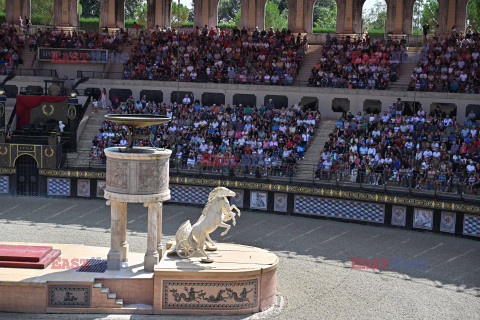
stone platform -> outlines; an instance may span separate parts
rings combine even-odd
[[[54,261],[61,253],[61,251],[49,246],[36,246],[14,245],[0,245],[0,267],[19,268],[23,268],[44,269]]]
[[[215,315],[244,314],[262,311],[273,305],[275,299],[277,256],[265,250],[253,247],[230,244],[217,244],[218,250],[210,255],[216,261],[209,264],[200,263],[200,257],[194,257],[190,260],[181,259],[175,255],[169,256],[165,255],[153,272],[145,272],[143,268],[144,253],[129,253],[120,270],[107,270],[103,272],[78,272],[79,267],[90,260],[106,261],[109,248],[60,244],[14,243],[0,243],[2,245],[52,246],[63,253],[44,269],[30,269],[0,268],[0,312],[57,313],[107,313],[130,314],[208,314]]]

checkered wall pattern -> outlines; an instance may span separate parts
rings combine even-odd
[[[464,235],[468,235],[473,236],[480,237],[480,216],[469,215],[465,215],[464,219],[464,223],[463,230]]]
[[[70,196],[70,179],[56,178],[48,178],[47,181],[47,195],[56,196]]]
[[[384,223],[384,206],[377,204],[348,201],[342,201],[317,197],[301,196],[296,196],[295,199],[294,212],[299,214],[314,215],[338,218],[353,220],[357,220],[378,223]]]
[[[7,176],[0,176],[0,193],[9,193],[9,177]]]
[[[208,188],[191,186],[179,185],[170,185],[171,197],[170,201],[173,202],[187,203],[198,204],[204,204],[208,201],[208,197],[209,193],[214,189],[212,188]]]

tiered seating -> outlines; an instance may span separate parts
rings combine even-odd
[[[213,82],[255,84],[276,85],[292,85],[305,53],[307,41],[286,31],[260,31],[234,30],[205,29],[187,29],[160,31],[149,33],[141,33],[140,38],[127,63],[124,70],[124,79],[132,79],[174,81],[178,79],[187,82]]]
[[[320,60],[314,67],[309,82],[309,86],[357,89],[375,89],[382,90],[389,89],[390,84],[396,81],[398,77],[399,64],[406,56],[405,49],[406,51],[405,43],[397,40],[380,40],[376,38],[371,41],[368,37],[365,41],[360,39],[351,41],[348,38],[344,40],[337,40],[337,38],[331,38],[324,46]]]
[[[478,33],[465,36],[449,36],[445,38],[432,38],[422,47],[422,54],[411,76],[409,90],[441,92],[466,93],[478,94],[480,91],[480,71],[479,73],[480,39]]]
[[[476,193],[480,185],[479,132],[479,124],[473,111],[468,116],[466,122],[460,125],[454,117],[444,113],[438,108],[428,115],[420,108],[416,113],[406,114],[402,101],[398,101],[381,115],[344,113],[338,120],[336,126],[323,150],[316,175],[318,179],[336,179],[340,181],[358,182],[376,185],[391,184],[403,187],[432,190],[472,193]]]
[[[150,138],[136,141],[137,145],[150,145],[169,148],[173,150],[171,158],[174,166],[195,170],[228,171],[230,167],[246,174],[267,175],[293,175],[298,160],[302,159],[309,140],[320,119],[320,113],[311,111],[303,111],[297,108],[275,109],[273,103],[258,107],[221,105],[203,106],[197,103],[188,105],[161,105],[145,101],[129,101],[112,112],[120,113],[138,113],[165,114],[173,117],[171,122],[158,128],[144,129],[141,134]],[[120,145],[127,145],[126,130],[111,123],[104,122],[93,143],[91,155],[93,159],[104,160],[103,148]]]
[[[21,60],[21,56],[23,48],[25,38],[23,34],[13,25],[3,24],[0,28],[0,74],[4,75],[10,73],[17,67]]]

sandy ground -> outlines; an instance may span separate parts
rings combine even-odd
[[[225,237],[220,237],[218,230],[211,237],[217,241],[250,245],[268,249],[276,253],[280,258],[278,277],[278,305],[263,314],[228,318],[230,319],[455,319],[480,319],[480,241],[458,238],[433,233],[384,228],[318,219],[253,212],[243,212],[237,223]],[[0,197],[0,241],[57,242],[109,247],[110,212],[104,201],[98,200]],[[132,252],[143,252],[146,248],[147,209],[140,205],[128,205],[128,240]],[[163,229],[165,242],[172,238],[179,225],[188,219],[196,220],[202,208],[169,204],[164,206]],[[97,315],[41,315],[0,313],[1,319],[190,319],[199,317],[180,317]],[[367,259],[389,259],[389,269],[352,269],[352,256]],[[392,261],[421,262],[420,266],[408,265],[392,270]],[[202,319],[217,319],[221,317],[203,317]]]

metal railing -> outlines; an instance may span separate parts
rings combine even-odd
[[[58,77],[57,71],[53,69],[17,69],[14,71],[16,75],[21,76],[29,76],[48,77]]]
[[[456,200],[465,200],[480,204],[480,200],[478,196],[479,186],[475,187],[462,183],[443,181],[437,176],[431,179],[422,174],[421,180],[413,175],[403,177],[397,174],[378,172],[370,172],[363,170],[356,171],[328,170],[321,169],[314,165],[298,165],[291,166],[285,165],[274,167],[247,167],[240,165],[211,165],[205,166],[198,162],[189,164],[188,159],[182,159],[170,158],[170,173],[179,176],[205,176],[211,178],[248,180],[262,182],[291,183],[307,185],[318,187],[333,188],[347,190],[362,190],[385,194],[401,194],[415,196]],[[90,169],[105,170],[106,159],[90,159],[86,166]]]
[[[312,166],[313,183],[334,185],[338,187],[353,186],[362,189],[380,190],[386,192],[401,192],[410,194],[427,195],[438,197],[450,196],[461,199],[466,198],[472,198],[480,203],[480,200],[476,194],[480,191],[480,186],[474,186],[464,182],[466,178],[456,175],[450,177],[436,174],[431,176],[423,173],[402,173],[389,171],[387,172],[379,172],[362,169],[360,170],[347,170],[318,168],[318,166]]]
[[[110,73],[101,71],[87,71],[77,70],[77,78],[90,77],[88,78],[95,79],[107,79]]]

